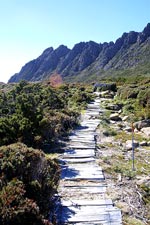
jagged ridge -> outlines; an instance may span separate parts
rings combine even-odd
[[[56,73],[60,74],[64,79],[71,79],[82,80],[84,76],[88,81],[91,74],[95,74],[97,76],[101,76],[109,74],[110,71],[124,70],[126,69],[133,68],[144,63],[150,63],[149,56],[150,58],[150,24],[149,22],[142,32],[138,32],[132,31],[128,33],[124,33],[121,37],[117,39],[115,43],[114,42],[99,44],[92,41],[86,42],[82,42],[75,45],[72,49],[68,49],[66,46],[62,45],[55,49],[51,47],[45,50],[38,58],[31,61],[26,64],[22,68],[20,72],[14,75],[10,78],[9,82],[17,82],[21,80],[35,81],[39,81],[47,79],[53,74]]]

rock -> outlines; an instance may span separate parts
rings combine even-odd
[[[121,121],[121,118],[118,113],[114,113],[110,115],[109,119],[115,121]]]
[[[129,117],[130,116],[124,116],[122,119],[122,121],[127,121]]]
[[[137,182],[136,180],[137,185],[141,185],[145,183],[149,183],[150,181],[150,176],[137,176],[136,179],[137,177]]]
[[[121,182],[122,180],[122,176],[120,172],[118,175],[118,182]]]
[[[105,98],[112,99],[114,98],[114,95],[110,93],[111,94],[106,95]]]
[[[111,104],[105,107],[105,108],[109,110],[113,110],[118,111],[120,110],[120,105],[116,104]]]
[[[150,136],[150,127],[145,127],[141,129],[142,132],[148,136]]]
[[[132,132],[132,128],[130,127],[126,127],[125,126],[124,131],[128,132]]]
[[[141,133],[136,127],[134,130],[134,133],[140,133],[141,135]]]
[[[96,90],[101,92],[102,91],[106,91],[107,90],[112,92],[116,92],[117,90],[116,83],[96,83],[94,86],[94,92]],[[115,93],[114,94],[115,96]]]
[[[141,146],[147,146],[147,142],[145,141],[143,141],[138,144]]]
[[[108,90],[104,91],[101,91],[100,93],[100,97],[104,98],[113,99],[115,95],[115,92]]]
[[[122,147],[123,146],[122,142],[118,142],[118,146]]]
[[[138,128],[136,129],[140,130],[145,127],[150,127],[150,120],[146,119],[148,120],[144,120],[136,122],[133,124],[135,128]]]
[[[127,140],[125,144],[125,146],[126,150],[131,150],[132,148],[132,140]],[[140,144],[136,141],[134,141],[133,145],[134,143],[134,148],[138,147],[139,145]]]
[[[117,204],[117,208],[118,206],[124,214],[129,214],[130,213],[130,209],[129,205],[125,202],[118,202]]]
[[[136,99],[138,94],[138,91],[135,90],[131,93],[129,93],[128,98]]]

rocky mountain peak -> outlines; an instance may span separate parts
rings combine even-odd
[[[70,50],[67,46],[61,45],[55,50],[55,53],[60,57],[62,57],[66,55],[67,54],[69,54],[67,53],[71,51]]]
[[[61,75],[64,80],[68,77],[74,77],[79,76],[83,77],[83,74],[88,75],[95,74],[99,74],[106,73],[106,71],[120,69],[118,70],[134,67],[148,60],[150,56],[150,23],[148,23],[146,27],[140,32],[131,31],[128,33],[123,33],[123,35],[114,42],[105,42],[100,44],[93,41],[83,42],[78,43],[71,49],[64,45],[60,45],[59,47],[55,49],[52,47],[46,49],[38,58],[31,61],[26,64],[22,67],[21,71],[10,78],[9,82],[17,82],[22,79],[32,81],[40,81],[45,79],[49,79],[52,74],[57,73]]]
[[[50,48],[45,49],[42,54],[45,56],[49,55],[50,54],[54,51],[53,47],[48,47]]]
[[[149,22],[145,28],[144,27],[143,34],[145,34],[148,38],[150,35],[150,24]]]
[[[139,44],[143,43],[149,36],[150,38],[150,24],[149,22],[142,32],[139,33],[138,40]]]

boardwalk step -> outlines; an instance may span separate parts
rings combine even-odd
[[[95,146],[90,146],[78,145],[74,145],[76,144],[72,145],[74,144],[68,146],[71,148],[76,149],[95,149]]]
[[[74,206],[66,207],[62,207],[62,213],[63,217],[61,218],[61,222],[69,222],[73,223],[90,222],[98,222],[102,224],[103,224],[109,221],[109,222],[111,225],[113,221],[116,225],[120,224],[120,210],[114,207],[93,206],[80,206],[76,205]]]
[[[61,178],[64,179],[70,179],[68,180],[75,179],[80,179],[97,180],[104,180],[104,176],[102,171],[101,168],[95,165],[85,164],[86,165],[79,164],[75,164],[71,165],[72,164],[65,166],[62,167],[62,173]]]
[[[88,201],[82,200],[84,201],[78,200],[75,200],[71,201],[62,201],[61,204],[62,218],[60,218],[61,222],[77,223],[86,222],[90,223],[91,222],[98,222],[102,224],[107,224],[108,220],[110,224],[115,223],[116,225],[121,224],[120,217],[121,219],[121,215],[120,210],[113,206],[112,201],[110,200]]]
[[[67,162],[70,163],[74,163],[74,164],[78,163],[87,164],[85,163],[95,162],[95,158],[93,157],[88,157],[86,158],[68,158],[64,159],[64,162],[67,163]]]
[[[104,199],[102,200],[90,200],[92,201],[82,200],[64,201],[62,199],[61,204],[63,206],[69,207],[72,206],[99,206],[104,207],[102,206],[112,207],[113,205],[112,200],[110,199]]]
[[[66,159],[74,159],[85,158],[89,158],[94,157],[95,153],[93,151],[93,154],[89,153],[91,154],[84,154],[86,153],[78,154],[72,154],[74,155],[68,154],[66,154],[61,158]]]

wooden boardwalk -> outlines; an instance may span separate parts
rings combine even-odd
[[[89,104],[87,109],[82,119],[81,126],[72,133],[69,137],[69,142],[67,143],[67,147],[64,154],[60,157],[61,163],[62,171],[60,183],[58,191],[58,195],[60,200],[57,206],[57,222],[59,225],[72,224],[79,225],[83,224],[92,225],[122,225],[121,211],[113,205],[111,199],[105,199],[106,185],[104,175],[101,167],[96,163],[95,154],[95,142],[94,138],[96,134],[96,128],[100,122],[98,118],[100,110],[99,107],[100,103],[100,99],[97,97],[94,102]]]

